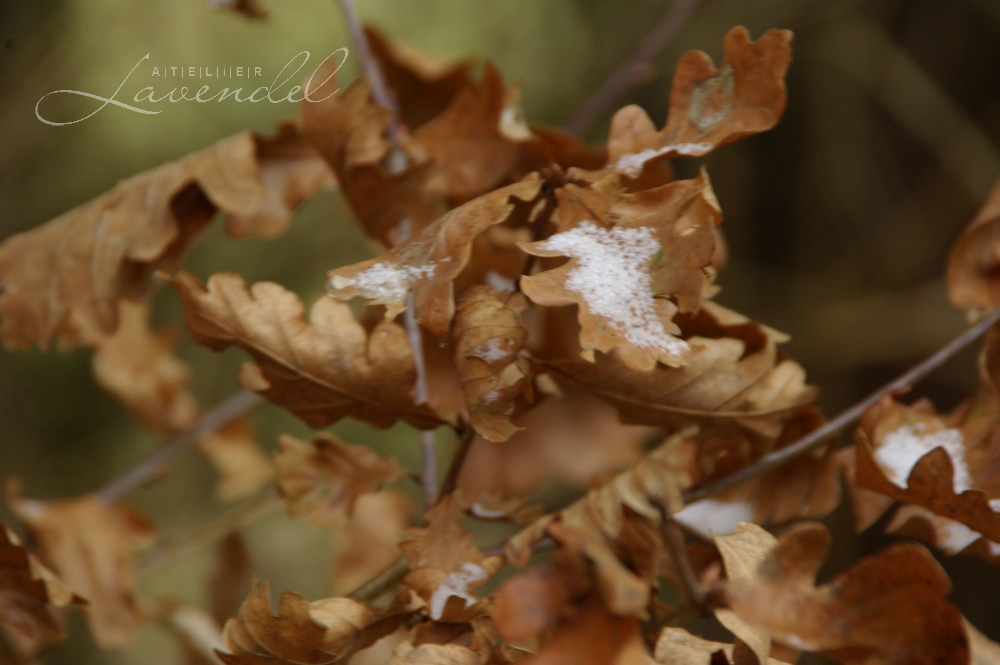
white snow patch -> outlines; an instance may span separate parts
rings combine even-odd
[[[488,575],[485,569],[475,563],[465,563],[460,571],[449,574],[440,584],[432,595],[430,602],[430,610],[431,618],[436,621],[441,619],[448,599],[453,595],[463,599],[466,607],[477,602],[477,598],[469,593],[468,587],[471,583],[487,579]]]
[[[646,161],[661,155],[672,152],[678,155],[691,156],[700,156],[712,150],[713,146],[709,143],[681,143],[665,146],[659,149],[649,149],[636,153],[627,154],[620,157],[615,164],[615,169],[633,177],[640,174]]]
[[[988,502],[989,506],[993,512],[1000,512],[1000,499],[993,499]]]
[[[431,278],[436,270],[433,262],[421,267],[395,265],[382,261],[359,273],[352,279],[336,276],[331,279],[331,288],[338,289],[353,285],[361,297],[392,302],[400,302],[404,300],[407,293],[414,281],[421,278]]]
[[[490,289],[497,292],[508,291],[512,291],[515,286],[515,281],[495,271],[491,270],[485,274],[485,280]]]
[[[471,506],[470,511],[474,516],[484,519],[499,519],[507,516],[509,511],[502,509],[498,509],[494,510],[483,507],[480,503],[476,503]]]
[[[552,236],[539,248],[550,251],[556,251],[577,259],[578,263],[567,275],[564,287],[582,295],[592,313],[607,318],[612,326],[623,332],[627,341],[636,347],[656,349],[678,357],[690,348],[687,343],[667,333],[656,313],[649,272],[646,267],[650,259],[662,249],[652,230],[648,227],[603,229],[588,220],[573,229]]]
[[[505,347],[507,346],[507,340],[496,338],[492,338],[478,345],[471,350],[473,355],[491,363],[501,360],[507,357],[509,353]]]
[[[925,424],[919,423],[915,425],[903,425],[886,436],[883,444],[875,450],[875,456],[891,482],[901,488],[907,489],[907,480],[916,463],[925,455],[937,447],[943,447],[950,457],[954,468],[953,481],[954,493],[959,494],[970,488],[971,478],[964,456],[963,436],[958,429],[945,429],[926,435],[920,433],[927,428]]]
[[[495,402],[499,399],[500,395],[499,391],[495,390],[490,391],[482,395],[482,399],[483,403],[487,404],[491,404]]]
[[[752,522],[754,515],[753,507],[748,501],[722,501],[715,499],[705,499],[689,505],[673,515],[675,520],[702,536],[710,539],[714,535],[729,535],[734,532],[740,522]]]

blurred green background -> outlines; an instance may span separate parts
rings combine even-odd
[[[772,26],[796,31],[786,114],[777,129],[719,150],[706,159],[723,211],[731,261],[720,277],[722,303],[793,336],[785,350],[802,363],[822,390],[821,407],[830,416],[907,368],[962,330],[965,322],[947,303],[942,276],[948,247],[977,209],[1000,169],[1000,0],[706,0],[658,60],[657,76],[620,101],[639,103],[662,124],[674,63],[685,50],[698,47],[720,59],[722,36],[734,25],[746,24],[755,38]],[[292,56],[306,49],[317,59],[351,42],[334,0],[262,0],[272,12],[264,22],[210,9],[203,0],[0,0],[0,238],[29,229],[111,188],[117,181],[248,128],[266,132],[297,110],[290,104],[173,104],[154,117],[109,107],[83,123],[50,127],[34,118],[35,103],[44,93],[65,88],[109,95],[146,52],[152,64],[217,66],[247,64],[262,66],[267,83]],[[623,60],[668,6],[664,0],[356,0],[360,15],[394,37],[445,55],[490,58],[511,82],[522,78],[529,121],[561,125]],[[158,444],[92,383],[88,353],[0,353],[0,477],[21,476],[31,498],[69,497],[99,488]],[[198,243],[185,265],[201,279],[222,268],[283,283],[311,302],[322,291],[326,270],[372,255],[336,192],[326,191],[305,205],[288,235],[274,241],[231,241],[215,224]],[[326,595],[331,536],[276,514],[248,531],[257,576],[315,599]],[[128,501],[153,517],[165,538],[185,533],[225,509],[212,500],[213,471],[193,454],[182,459],[164,482],[132,494]],[[955,601],[979,629],[1000,638],[1000,573],[981,561],[959,557],[944,562],[956,585]],[[132,653],[99,653],[77,617],[69,641],[43,656],[49,663],[177,663],[178,653],[170,637],[155,625],[144,628]],[[200,604],[213,553],[209,549],[177,560],[142,579],[142,594],[167,594]],[[214,354],[184,340],[179,352],[196,367],[194,391],[208,407],[235,391],[239,351]],[[974,350],[969,350],[917,388],[948,409],[975,388]],[[335,428],[347,441],[369,443],[416,468],[416,436],[404,427],[380,433],[358,423],[344,422]],[[847,504],[831,517],[837,552],[824,574],[831,574],[887,540],[875,535],[851,536]],[[267,405],[252,415],[265,447],[274,448],[277,433],[308,434],[303,424]],[[180,326],[177,298],[166,290],[157,301],[157,321]],[[78,117],[94,109],[94,102],[75,98],[53,104],[50,113]],[[142,65],[136,80],[169,90]],[[695,174],[699,161],[681,160],[680,175]],[[588,138],[602,141],[608,118]],[[16,524],[6,507],[0,507],[0,520]],[[352,57],[345,68],[352,79],[357,63]]]

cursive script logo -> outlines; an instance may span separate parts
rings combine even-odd
[[[312,98],[311,94],[326,84],[343,66],[348,56],[348,48],[340,48],[329,55],[315,67],[304,87],[294,84],[285,94],[281,89],[306,66],[310,58],[309,51],[302,51],[291,59],[277,74],[270,85],[258,87],[246,96],[242,96],[243,88],[224,87],[210,97],[211,85],[204,84],[191,95],[191,88],[183,85],[158,95],[153,85],[144,87],[133,96],[130,103],[118,99],[119,94],[139,67],[151,57],[148,53],[132,68],[113,93],[108,97],[84,91],[65,89],[52,91],[39,99],[35,107],[35,116],[43,123],[56,127],[76,124],[92,117],[110,105],[145,115],[157,115],[163,111],[149,106],[163,103],[194,102],[200,103],[221,102],[232,99],[239,103],[247,102],[296,103],[303,101],[316,102],[322,101],[339,92],[339,88],[321,98]],[[101,102],[98,107],[83,117],[62,122],[51,120],[42,115],[41,106],[44,100],[55,95],[66,95],[79,96]],[[177,69],[181,70],[180,78],[196,78],[202,80],[225,77],[234,78],[243,77],[246,69],[246,77],[250,77],[250,67],[165,67],[162,75],[157,67],[153,69],[152,77],[166,77],[169,69],[177,79]],[[331,74],[315,86],[313,80],[321,66],[338,55],[342,54],[339,63]],[[262,76],[260,67],[253,67],[253,77]]]

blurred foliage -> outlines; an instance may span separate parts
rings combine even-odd
[[[962,317],[947,305],[942,278],[947,248],[974,213],[1000,168],[1000,2],[993,0],[706,0],[659,59],[655,77],[620,101],[642,104],[654,118],[665,118],[673,62],[687,49],[700,48],[719,58],[724,32],[741,23],[756,36],[772,26],[796,31],[787,110],[777,129],[714,153],[706,161],[724,213],[731,261],[720,277],[722,303],[792,335],[786,350],[804,365],[823,391],[822,406],[831,415],[899,373],[963,329]],[[268,82],[295,53],[310,50],[313,63],[340,46],[352,46],[332,0],[265,0],[272,13],[263,22],[209,9],[204,0],[3,0],[0,14],[0,238],[33,227],[109,189],[121,179],[247,128],[267,132],[296,109],[288,104],[170,104],[156,117],[109,107],[85,122],[64,127],[45,126],[33,116],[36,100],[63,87],[109,95],[143,54],[166,66],[249,64],[263,67]],[[522,79],[528,119],[560,125],[622,61],[670,2],[589,0],[357,0],[359,13],[392,36],[441,54],[491,59],[509,80]],[[25,479],[28,496],[69,496],[92,490],[130,466],[157,444],[92,383],[87,352],[59,353],[0,353],[0,472]],[[200,278],[220,269],[237,270],[250,281],[275,279],[312,301],[322,290],[326,271],[372,254],[335,192],[324,192],[304,206],[289,234],[275,241],[227,239],[217,224],[201,239],[185,265]],[[315,598],[326,593],[330,544],[328,534],[276,515],[248,530],[257,575]],[[154,518],[165,537],[179,535],[223,510],[211,500],[213,474],[201,459],[188,455],[164,481],[129,498]],[[980,562],[961,557],[944,562],[956,585],[955,601],[974,624],[995,638],[1000,635],[1000,617],[990,605],[1000,574]],[[147,626],[130,655],[99,653],[77,624],[69,641],[45,657],[51,663],[176,663],[177,653],[169,635]],[[206,406],[235,391],[240,352],[216,354],[184,341],[180,353],[198,369],[194,389]],[[213,555],[207,550],[177,560],[143,579],[143,590],[200,602]],[[370,444],[416,468],[416,435],[402,426],[382,433],[347,421],[334,429],[346,440]],[[917,388],[947,408],[974,388],[972,349]],[[886,542],[878,536],[851,537],[846,505],[830,518],[839,547],[824,576],[844,567],[849,559]],[[267,405],[252,415],[269,449],[280,432],[305,435],[303,424]],[[159,321],[180,321],[175,294],[164,292],[157,302]],[[697,161],[680,160],[681,175],[695,174]],[[69,110],[92,109],[93,101],[71,100]],[[597,127],[589,138],[601,141],[606,127]],[[0,520],[12,522],[8,509],[0,508]]]

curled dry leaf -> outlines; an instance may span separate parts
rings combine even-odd
[[[1000,282],[997,278],[1000,261],[1000,180],[994,186],[985,204],[954,244],[949,253],[947,268],[947,282],[949,299],[953,305],[960,308],[987,311],[994,309],[1000,302]]]
[[[277,487],[292,518],[308,515],[313,526],[325,524],[342,525],[353,510],[355,502],[361,495],[377,491],[384,485],[404,477],[406,473],[394,458],[383,459],[366,446],[345,444],[334,434],[320,431],[308,443],[284,434],[278,438],[280,450],[274,458]]]
[[[217,351],[235,345],[253,355],[258,365],[245,364],[240,376],[242,384],[297,415],[312,428],[323,428],[348,415],[385,428],[402,419],[421,429],[433,428],[439,421],[427,408],[413,405],[412,394],[416,373],[405,329],[389,321],[379,323],[369,335],[346,306],[325,297],[313,306],[308,323],[304,307],[296,295],[277,284],[265,281],[248,288],[243,278],[234,273],[217,273],[209,279],[207,288],[193,276],[182,272],[172,280],[184,304],[187,327],[194,340]]]
[[[491,226],[505,222],[518,212],[514,201],[526,202],[535,199],[542,187],[538,179],[530,179],[491,192],[447,213],[432,224],[381,256],[367,261],[330,271],[330,286],[333,296],[344,301],[359,295],[374,304],[386,305],[386,319],[392,320],[405,309],[407,295],[412,292],[414,306],[419,323],[441,341],[446,341],[455,309],[454,298],[454,281],[465,268],[470,258],[474,239]]]
[[[728,536],[715,536],[714,541],[722,558],[728,581],[735,583],[752,583],[758,573],[759,564],[777,543],[777,539],[764,529],[754,524],[744,522],[739,524],[734,533]],[[760,663],[766,663],[770,657],[771,645],[771,636],[767,629],[749,624],[729,608],[718,608],[714,613],[719,622],[750,648]]]
[[[654,661],[666,665],[715,665],[719,663],[726,665],[748,662],[738,650],[743,646],[739,643],[729,644],[707,640],[696,636],[679,627],[667,627],[662,630],[655,645]],[[782,665],[784,661],[768,657],[766,661],[754,660],[752,655],[749,662],[764,663],[768,665]]]
[[[775,640],[806,651],[818,652],[844,661],[883,665],[925,662],[969,664],[970,651],[961,614],[945,600],[952,589],[947,576],[924,547],[909,543],[892,546],[858,563],[826,585],[816,588],[814,580],[829,547],[830,535],[821,524],[809,523],[793,527],[779,538],[777,545],[760,564],[755,577],[731,580],[728,585],[729,606],[739,617],[751,625],[770,632]]]
[[[94,334],[88,342],[96,351],[93,357],[93,371],[98,384],[122,403],[146,425],[160,432],[171,434],[190,428],[198,417],[198,404],[189,389],[191,374],[190,367],[173,353],[174,335],[168,333],[154,334],[149,326],[149,303],[121,299],[118,316],[119,324],[113,335]]]
[[[48,562],[70,588],[88,601],[84,611],[96,642],[102,648],[125,649],[131,645],[133,634],[142,621],[133,593],[136,582],[132,552],[150,545],[154,536],[153,526],[144,516],[119,504],[105,504],[90,494],[75,499],[46,502],[21,498],[13,493],[7,499],[16,515],[26,523],[39,544],[41,557]]]
[[[118,326],[119,298],[143,292],[150,272],[175,270],[186,248],[220,210],[227,214],[227,229],[232,236],[262,235],[270,237],[287,229],[294,207],[320,186],[331,182],[328,168],[292,125],[284,125],[275,139],[263,139],[250,133],[239,134],[202,151],[121,182],[113,190],[37,228],[8,238],[0,247],[0,337],[8,348],[48,347],[58,335],[66,347],[82,343],[81,334],[112,334]]]
[[[353,511],[346,525],[335,537],[335,553],[331,576],[332,587],[336,593],[349,593],[374,577],[393,563],[400,555],[399,544],[407,527],[411,526],[416,511],[412,497],[408,494],[390,489],[362,495],[357,498]]]
[[[222,637],[229,653],[217,653],[226,665],[251,665],[295,663],[301,665],[322,665],[347,662],[354,653],[373,644],[379,639],[393,632],[408,619],[411,614],[395,604],[380,612],[349,598],[335,597],[311,602],[296,593],[286,590],[281,596],[278,616],[272,615],[269,584],[255,582],[238,615],[226,622]]]
[[[751,42],[746,27],[735,27],[727,35],[724,42],[724,61],[717,70],[708,54],[700,51],[688,51],[678,63],[672,84],[668,117],[664,128],[658,132],[646,112],[634,104],[623,108],[613,116],[608,140],[609,161],[617,170],[631,176],[638,176],[646,164],[681,155],[698,156],[750,134],[766,131],[778,122],[786,104],[784,77],[790,61],[792,33],[786,30],[770,30],[755,42]]]
[[[525,308],[518,305],[519,296],[513,293],[504,298],[496,294],[487,286],[477,286],[464,291],[458,299],[451,334],[455,365],[460,376],[472,425],[485,440],[497,443],[505,441],[520,429],[509,421],[517,400],[523,396],[530,398],[531,381],[527,374],[527,362],[519,357],[528,334],[521,322],[519,312]]]
[[[53,612],[53,608],[64,607],[72,604],[83,605],[87,602],[76,595],[51,571],[23,547],[17,535],[5,525],[0,524],[0,624],[15,630],[32,640],[39,641],[57,640],[65,637],[65,630]]]
[[[413,591],[424,603],[426,612],[434,621],[467,622],[484,611],[479,600],[471,591],[485,585],[505,563],[502,556],[485,557],[475,544],[471,533],[462,530],[459,525],[466,511],[456,494],[449,494],[427,513],[428,527],[411,528],[406,532],[413,540],[401,543],[400,548],[409,563],[410,571],[402,583]]]
[[[557,268],[521,278],[521,288],[535,303],[546,306],[578,305],[582,356],[593,363],[595,350],[606,353],[614,349],[628,368],[648,372],[659,362],[672,366],[683,365],[692,348],[677,336],[678,328],[671,321],[678,309],[685,312],[698,310],[705,290],[715,247],[714,228],[721,223],[721,212],[704,170],[697,179],[677,182],[636,193],[606,192],[569,185],[557,192],[559,232],[540,242],[521,245],[527,253],[545,257],[565,256],[571,260]]]
[[[228,502],[247,497],[253,494],[274,477],[274,469],[259,443],[248,418],[242,417],[232,420],[215,430],[200,437],[198,443],[198,451],[209,460],[219,473],[219,478],[215,490],[216,497],[221,501]]]
[[[920,506],[905,504],[898,508],[886,528],[886,532],[918,540],[937,548],[950,556],[961,553],[974,554],[994,563],[1000,555],[1000,544],[990,540],[961,523],[938,515]]]

